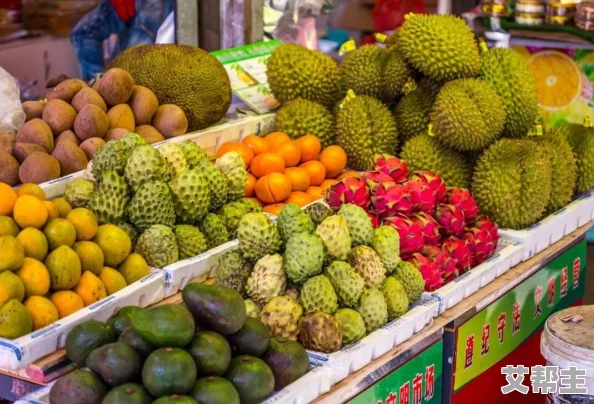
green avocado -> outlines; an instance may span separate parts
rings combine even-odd
[[[113,342],[96,349],[87,357],[86,366],[100,376],[104,382],[111,386],[116,386],[136,380],[140,374],[142,366],[142,358],[136,350],[127,344],[122,342]]]
[[[147,342],[157,347],[184,347],[189,343],[193,336],[195,331],[195,322],[190,311],[178,304],[166,304],[153,307],[132,313],[130,317],[133,329]]]
[[[114,388],[106,395],[101,404],[151,404],[153,399],[144,388],[144,387],[139,384],[133,383],[126,383]]]
[[[49,398],[50,404],[60,404],[64,403],[73,404],[101,404],[103,399],[107,392],[106,387],[98,376],[89,371],[83,370],[77,370],[59,379],[52,387],[50,391]]]
[[[265,362],[258,358],[246,355],[242,355],[234,358],[231,362],[229,369],[225,376],[233,385],[239,394],[242,404],[256,404],[271,395],[274,390],[275,385],[274,376],[270,368]]]
[[[124,330],[130,325],[130,315],[135,312],[142,310],[141,308],[134,306],[124,306],[117,310],[112,316],[112,317],[105,322],[113,328],[115,332],[118,338]]]
[[[186,394],[193,386],[196,380],[197,371],[194,360],[190,354],[184,350],[179,348],[160,348],[151,353],[145,361],[142,371],[142,381],[144,386],[153,396],[158,397],[167,396],[175,394]]]
[[[67,355],[69,359],[80,367],[84,367],[88,355],[95,349],[100,347],[108,343],[114,342],[116,338],[114,330],[107,324],[94,320],[90,320],[74,327],[67,336],[65,346]]]
[[[129,345],[135,349],[144,359],[152,352],[157,348],[148,343],[130,326],[124,330],[118,339],[118,342],[123,342]]]
[[[219,334],[212,331],[198,331],[195,335],[187,348],[187,350],[194,359],[196,364],[198,377],[207,376],[221,376],[227,371],[231,358],[231,349],[226,339]]]
[[[188,394],[200,404],[217,404],[221,403],[230,404],[240,404],[240,398],[234,386],[227,380],[221,377],[209,376],[209,377],[198,379],[192,389]]]
[[[234,355],[248,355],[260,357],[267,351],[270,341],[270,332],[267,326],[258,319],[250,317],[247,317],[244,326],[236,333],[228,337],[232,350]]]
[[[289,340],[283,340],[272,338],[270,342],[270,346],[267,352],[262,358],[268,365],[271,369],[274,375],[275,383],[275,389],[279,390],[283,388],[298,379],[309,371],[309,358],[305,349],[300,343]]]

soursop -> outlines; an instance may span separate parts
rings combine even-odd
[[[248,180],[247,172],[243,158],[236,152],[231,151],[225,154],[216,160],[215,165],[216,168],[220,169],[227,179],[228,180],[229,188],[228,196],[230,200],[234,200],[240,198],[244,195],[244,190]]]
[[[158,181],[146,182],[138,188],[127,207],[127,213],[130,221],[139,229],[144,230],[155,224],[161,224],[167,226],[173,226],[176,220],[175,209],[170,191],[168,187],[164,182]]]
[[[197,223],[208,211],[210,200],[210,194],[206,178],[198,168],[186,170],[173,178],[169,185],[173,198],[176,214],[180,222],[187,223]]]
[[[399,280],[406,292],[409,302],[411,303],[417,300],[425,290],[425,281],[421,273],[416,266],[409,262],[405,261],[401,261],[396,268],[395,272],[391,275],[396,279]]]
[[[383,225],[376,229],[375,228],[372,240],[371,245],[379,257],[387,273],[392,273],[396,268],[398,264],[402,261],[400,257],[400,242],[399,233],[393,227]]]
[[[286,339],[296,341],[299,333],[303,315],[303,309],[295,300],[287,296],[278,296],[270,300],[263,308],[260,315],[260,320],[269,328],[270,332],[273,337]]]
[[[342,204],[337,214],[345,219],[349,230],[349,234],[351,238],[351,242],[353,247],[360,245],[371,245],[372,239],[374,235],[374,229],[371,220],[363,208],[353,204]]]
[[[409,303],[407,294],[403,286],[400,281],[392,277],[387,277],[382,285],[381,290],[387,305],[389,321],[391,321],[405,314],[408,310]]]
[[[208,250],[207,242],[204,236],[196,227],[189,225],[178,225],[174,227],[174,232],[178,247],[180,261],[181,260],[196,256]]]
[[[342,346],[342,333],[340,325],[336,319],[330,314],[322,312],[312,312],[305,316],[301,324],[300,339],[305,348],[320,352],[329,353],[338,351]]]
[[[320,311],[330,314],[334,313],[338,308],[338,297],[327,277],[323,275],[318,275],[307,280],[303,285],[300,296],[300,301],[305,313]]]
[[[343,217],[334,215],[324,219],[321,224],[317,226],[315,233],[317,236],[321,238],[324,244],[325,262],[329,263],[335,260],[339,260],[346,261],[351,248],[351,239],[349,233],[347,222]]]
[[[334,261],[326,268],[325,273],[336,293],[342,306],[354,308],[358,305],[360,297],[363,292],[365,285],[365,281],[348,263],[341,261]]]
[[[357,309],[363,319],[366,327],[367,333],[371,333],[386,324],[388,320],[388,308],[382,292],[376,288],[369,288],[364,290],[360,300],[360,303]]]
[[[257,260],[268,254],[273,254],[279,251],[282,244],[282,240],[276,226],[269,217],[262,213],[248,213],[241,218],[237,231],[239,242],[239,248],[245,257],[249,259]]]
[[[260,319],[261,311],[259,307],[250,299],[247,299],[243,302],[245,303],[246,311],[246,315],[253,318]]]
[[[133,150],[125,166],[125,174],[126,180],[130,186],[134,191],[140,187],[145,182],[161,181],[166,182],[170,181],[170,176],[168,168],[162,156],[158,150],[148,145],[144,146],[140,146]]]
[[[107,223],[118,224],[125,220],[126,207],[129,201],[129,189],[125,179],[113,170],[104,170],[101,175],[101,182],[94,192],[91,196],[86,206],[96,215],[99,224],[103,224]]]
[[[385,278],[386,271],[379,256],[372,248],[365,246],[357,246],[351,250],[348,256],[348,262],[355,271],[360,274],[365,281],[366,286],[373,288],[378,287],[381,285]]]
[[[283,261],[282,256],[278,254],[272,255],[265,255],[257,261],[250,276],[247,281],[246,290],[251,299],[257,304],[262,306],[269,302],[274,297],[282,295],[286,287],[286,276],[283,267]]]
[[[179,145],[175,143],[167,143],[157,149],[163,157],[172,178],[179,174],[183,171],[189,168],[188,164],[183,151]]]
[[[179,253],[175,235],[173,231],[170,227],[162,225],[153,225],[139,236],[136,246],[136,253],[140,254],[150,266],[159,269],[176,262],[179,260]]]
[[[345,346],[360,340],[366,335],[366,327],[362,317],[359,312],[349,308],[343,308],[336,311],[334,317],[340,325],[342,333],[342,345]]]
[[[239,251],[235,250],[226,253],[220,257],[215,280],[215,285],[230,288],[245,296],[246,294],[246,287],[247,281],[252,271],[252,267],[249,262],[247,262]]]
[[[285,265],[285,270],[288,278],[294,283],[301,284],[311,277],[320,274],[323,268],[324,254],[324,247],[321,239],[315,235],[304,233],[297,233],[290,238],[286,245],[284,257]]]
[[[220,217],[213,213],[207,213],[200,223],[199,227],[201,231],[207,239],[208,247],[210,249],[217,247],[229,241],[230,239],[229,234]]]
[[[318,203],[313,203],[309,205],[304,208],[304,212],[311,218],[315,226],[317,226],[325,219],[330,216],[334,215],[334,211],[326,204],[321,202],[316,202]]]
[[[73,208],[85,207],[88,201],[93,193],[95,189],[95,184],[93,181],[86,179],[75,179],[68,183],[64,191],[64,196],[66,200],[71,206]]]
[[[310,218],[297,204],[289,203],[282,208],[277,219],[277,226],[282,238],[285,243],[295,234],[302,233],[311,234],[314,230],[314,226],[313,222]]]

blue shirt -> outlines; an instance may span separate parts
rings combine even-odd
[[[104,0],[101,4],[82,18],[72,31],[71,38],[80,66],[81,73],[84,80],[90,80],[94,74],[102,72],[104,68],[104,62],[102,46],[104,40],[108,39],[113,34],[117,34],[118,38],[112,57],[116,55],[123,50],[134,45],[154,43],[158,29],[166,18],[173,10],[173,0],[136,0],[136,15],[125,24],[118,15],[108,0]]]

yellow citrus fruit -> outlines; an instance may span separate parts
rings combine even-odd
[[[45,264],[50,274],[51,288],[53,291],[62,290],[69,290],[77,286],[81,277],[81,264],[77,254],[68,246],[62,245],[50,253],[46,259]]]
[[[89,271],[98,276],[104,265],[104,257],[103,252],[100,247],[96,244],[92,242],[88,241],[81,241],[75,243],[72,248],[77,254],[81,262],[81,267],[84,274],[85,271]]]
[[[25,293],[26,297],[35,296],[44,296],[49,291],[50,285],[50,277],[49,272],[43,263],[33,258],[25,258],[23,264],[16,274],[22,281],[25,287]]]
[[[0,237],[0,273],[6,271],[16,271],[23,264],[24,258],[24,249],[20,242],[15,237],[8,235]]]
[[[62,198],[56,198],[52,200],[52,201],[57,208],[58,209],[59,217],[61,218],[65,218],[72,209],[71,205],[69,203],[66,199],[61,197]]]
[[[126,280],[124,278],[118,271],[112,268],[108,267],[103,267],[99,277],[104,284],[108,295],[111,295],[124,288],[127,286]]]
[[[66,219],[58,218],[59,219],[54,219],[48,222],[44,229],[44,233],[48,241],[50,250],[54,250],[60,246],[65,245],[71,247],[76,240],[76,230],[73,224]]]
[[[38,330],[51,324],[59,319],[58,311],[55,305],[47,298],[40,296],[30,296],[24,303],[25,307],[30,314],[33,321],[33,330]]]
[[[131,241],[129,236],[124,230],[113,224],[106,224],[99,227],[96,235],[93,240],[103,250],[105,265],[109,267],[116,267],[127,258],[131,250]]]
[[[29,227],[24,229],[18,234],[16,238],[23,245],[25,256],[42,261],[46,258],[48,251],[48,243],[44,234],[38,229],[31,227]]]
[[[23,195],[16,200],[13,211],[13,217],[17,223],[22,228],[31,227],[40,228],[45,225],[48,218],[48,211],[41,200],[34,196],[28,195]]]
[[[16,192],[19,197],[25,195],[29,195],[37,197],[39,200],[43,201],[47,198],[46,197],[44,192],[40,186],[34,183],[25,183],[18,188]]]
[[[101,280],[97,276],[90,272],[86,270],[83,274],[78,283],[73,290],[76,294],[80,296],[83,302],[85,307],[99,301],[107,296],[107,292],[105,286]]]
[[[17,236],[19,232],[19,228],[18,226],[12,217],[6,216],[0,216],[0,236],[9,235],[13,236]]]
[[[124,262],[119,265],[118,269],[126,281],[127,284],[129,285],[146,276],[151,273],[148,265],[142,256],[136,253],[133,253],[128,256]]]
[[[76,230],[76,241],[88,241],[92,239],[96,235],[98,227],[97,219],[94,213],[88,209],[84,208],[76,208],[69,213],[66,218],[69,221],[73,224]]]
[[[53,202],[49,201],[43,201],[43,203],[45,207],[48,212],[48,221],[54,219],[59,218],[59,214],[58,210],[56,206]]]
[[[12,215],[14,205],[18,197],[17,193],[8,184],[0,182],[0,215]]]
[[[16,299],[20,302],[22,302],[25,296],[25,287],[21,279],[11,271],[5,271],[0,274],[0,283],[3,287],[0,287],[0,308],[11,299]]]
[[[84,304],[80,296],[75,293],[71,291],[60,291],[52,294],[50,298],[52,302],[56,307],[58,311],[59,318],[63,318],[75,312],[84,308]]]

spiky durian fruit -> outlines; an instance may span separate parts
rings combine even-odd
[[[317,136],[324,147],[333,143],[335,136],[335,121],[334,117],[324,105],[301,98],[296,99],[288,102],[279,109],[276,116],[276,130],[288,134],[293,140],[309,134]]]
[[[515,229],[522,229],[535,223],[543,216],[549,204],[552,186],[550,162],[543,148],[539,147],[532,141],[512,139],[501,139],[489,147],[479,159],[475,170],[472,187],[473,196],[478,203],[482,213],[488,216],[501,227]]]
[[[565,137],[571,146],[576,157],[577,163],[577,180],[575,190],[578,193],[584,192],[594,188],[594,128],[576,124],[567,123],[559,126],[554,130],[560,135]]]
[[[426,81],[422,81],[413,91],[403,96],[394,109],[394,114],[401,141],[405,142],[413,137],[427,132],[431,111],[438,91]]]

